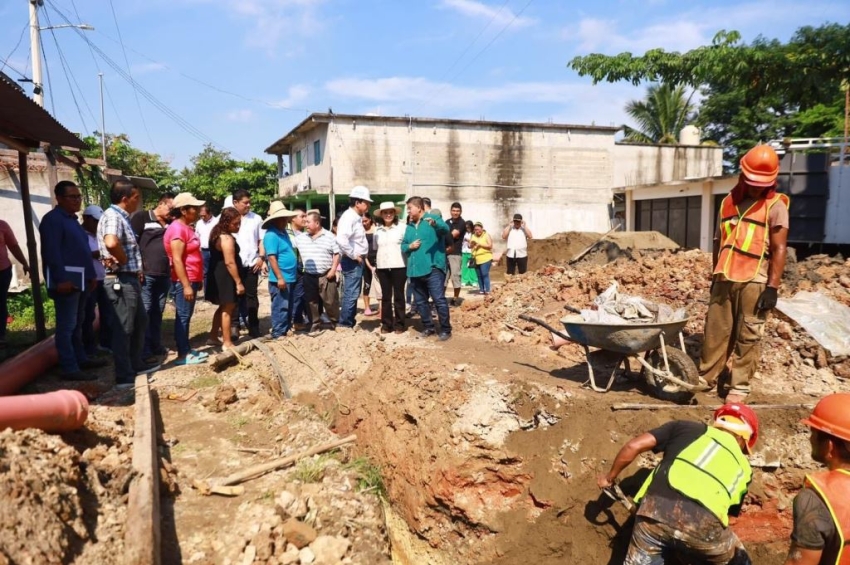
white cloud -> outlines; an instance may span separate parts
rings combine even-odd
[[[498,8],[476,0],[441,0],[440,6],[449,9],[456,11],[468,17],[486,19],[487,21],[499,26],[511,25],[513,27],[523,27],[531,25],[535,23],[534,19],[517,15],[511,10],[503,5],[502,7]]]
[[[242,109],[238,110],[235,110],[228,113],[225,116],[228,121],[240,123],[246,123],[250,122],[254,120],[256,116],[252,110],[248,109]]]
[[[311,88],[305,85],[299,84],[288,87],[287,97],[283,99],[271,102],[272,107],[287,108],[291,109],[305,102],[311,93]]]
[[[773,24],[778,25],[787,22],[787,14],[799,10],[799,4],[790,0],[757,0],[723,7],[691,9],[667,17],[659,21],[654,21],[642,27],[635,28],[632,21],[586,17],[580,20],[578,24],[565,27],[561,32],[561,38],[576,43],[576,50],[581,53],[594,52],[613,54],[626,51],[641,55],[649,49],[660,47],[668,51],[686,51],[709,43],[720,29],[735,29],[741,31],[749,40],[754,38],[747,35],[747,30],[768,28]],[[839,13],[848,11],[840,4],[827,0],[812,0],[807,5],[807,11],[813,13]]]
[[[153,62],[148,62],[150,63],[135,64],[131,66],[131,71],[134,76],[138,76],[142,75],[156,72],[167,69],[166,65],[161,63]]]

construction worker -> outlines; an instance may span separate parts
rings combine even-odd
[[[750,453],[758,437],[758,420],[752,409],[742,404],[726,404],[715,411],[711,426],[697,422],[675,420],[633,438],[620,449],[608,473],[597,476],[597,485],[603,489],[611,487],[620,473],[640,454],[651,450],[656,453],[663,452],[663,459],[644,483],[634,501],[639,503],[633,533],[624,565],[661,565],[674,556],[687,563],[696,562],[713,565],[728,564],[741,565],[751,563],[741,543],[729,527],[728,516],[739,510],[752,478],[752,471],[744,453]]]
[[[779,158],[770,146],[760,145],[747,152],[740,162],[741,172],[737,185],[722,201],[714,240],[713,259],[714,269],[699,370],[700,375],[712,387],[717,385],[720,396],[726,396],[726,403],[745,402],[750,392],[750,379],[757,367],[760,354],[760,343],[768,313],[776,306],[778,290],[785,265],[789,220],[787,195],[776,193],[776,182],[779,170]]]
[[[806,476],[805,487],[795,497],[793,508],[794,525],[791,537],[791,546],[785,565],[850,565],[850,393],[836,393],[823,398],[817,405],[808,419],[802,421],[811,428],[812,459],[826,465],[828,470]]]

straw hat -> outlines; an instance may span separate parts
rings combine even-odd
[[[268,225],[274,220],[278,218],[290,218],[298,215],[298,213],[287,209],[284,203],[279,201],[275,201],[271,203],[268,216],[262,225],[263,229],[268,229]]]
[[[201,206],[205,204],[205,200],[200,200],[194,197],[191,193],[187,192],[183,192],[175,196],[173,200],[173,208],[178,209],[182,208],[186,206]]]
[[[387,201],[381,203],[378,210],[378,213],[381,213],[386,210],[394,210],[397,215],[400,213],[400,207],[396,206],[393,202]]]

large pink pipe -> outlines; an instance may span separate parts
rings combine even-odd
[[[22,387],[36,377],[43,374],[58,362],[58,353],[55,346],[54,336],[50,337],[40,342],[21,353],[0,364],[0,397],[14,394]]]
[[[74,390],[60,390],[43,394],[14,396],[0,398],[0,430],[10,427],[15,430],[30,428],[36,428],[49,432],[61,432],[75,430],[84,425],[88,415],[89,407],[87,399],[81,392]]]

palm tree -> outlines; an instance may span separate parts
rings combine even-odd
[[[628,103],[625,109],[627,113],[637,124],[636,128],[625,126],[626,141],[645,143],[676,144],[681,129],[693,119],[695,106],[691,102],[693,92],[688,96],[685,85],[671,85],[663,83],[648,86],[646,97],[642,100],[634,100]]]

